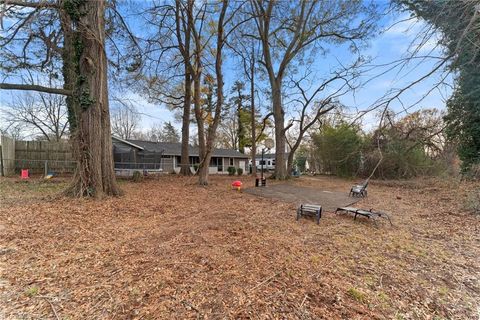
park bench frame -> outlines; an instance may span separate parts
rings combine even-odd
[[[367,189],[369,182],[370,181],[366,180],[361,183],[353,186],[352,185],[350,192],[349,191],[349,196],[356,197],[367,197]]]
[[[296,220],[298,221],[299,220],[301,216],[314,216],[317,224],[319,224],[320,219],[322,214],[322,206],[318,205],[310,204],[302,204],[297,210],[297,216]]]
[[[373,211],[373,209],[368,210],[360,209],[352,207],[340,207],[336,209],[335,213],[336,215],[339,211],[343,211],[345,212],[354,214],[354,219],[355,221],[358,215],[363,216],[373,220],[376,225],[377,225],[377,219],[379,218],[383,218],[389,221],[390,225],[393,226],[391,219],[388,214],[382,211]]]

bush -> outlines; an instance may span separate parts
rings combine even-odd
[[[373,176],[374,178],[389,179],[406,179],[418,176],[433,176],[441,173],[441,162],[431,159],[426,153],[423,147],[394,134],[387,132],[385,136],[386,141],[382,142],[381,151],[382,149],[383,159]],[[369,176],[377,165],[380,159],[380,155],[378,150],[376,138],[372,136],[366,138],[365,159],[362,174],[365,176]]]
[[[314,135],[313,139],[316,149],[316,158],[319,159],[320,168],[323,173],[332,174],[340,176],[355,176],[359,169],[361,160],[362,139],[358,127],[352,126],[346,123],[341,123],[335,126],[325,125],[319,133]]]
[[[143,174],[139,171],[134,171],[133,174],[132,179],[134,182],[138,182],[142,181],[144,177],[143,178]]]
[[[471,165],[470,166],[468,169],[464,169],[463,171],[463,175],[466,179],[471,180],[480,180],[480,162],[479,164],[475,164]]]
[[[340,176],[359,176],[387,179],[406,179],[419,176],[433,176],[448,172],[455,172],[454,168],[455,158],[452,154],[454,147],[445,148],[444,138],[437,133],[443,126],[441,114],[433,109],[410,114],[398,120],[394,118],[395,114],[389,112],[386,116],[389,121],[383,126],[367,134],[363,134],[359,126],[350,124],[342,120],[324,123],[317,132],[312,134],[314,151],[310,158],[314,168],[322,173]],[[304,161],[299,151],[295,162],[299,167],[304,166]],[[474,169],[470,175],[475,176]]]
[[[237,173],[240,177],[243,173],[243,169],[241,168],[237,168]]]
[[[227,171],[230,176],[234,176],[236,172],[236,168],[232,166],[231,166],[227,168]]]

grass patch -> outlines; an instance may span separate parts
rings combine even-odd
[[[32,287],[31,287],[25,290],[25,294],[29,297],[33,297],[37,295],[38,294],[39,294],[40,289],[38,287],[34,286]]]
[[[312,263],[312,264],[317,265],[319,265],[320,261],[321,261],[320,256],[316,255],[312,255],[310,258],[310,259]]]
[[[443,297],[444,297],[449,293],[449,289],[447,287],[443,286],[444,287],[440,287],[438,290],[439,295]]]
[[[347,292],[349,296],[353,298],[355,300],[359,302],[366,302],[366,295],[357,289],[355,288],[350,288]]]

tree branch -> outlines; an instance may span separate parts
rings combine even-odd
[[[20,0],[0,0],[0,5],[9,5],[25,7],[34,8],[58,8],[58,4],[57,3],[47,2],[48,1],[31,2]]]
[[[40,92],[55,94],[67,95],[68,96],[72,95],[72,91],[70,90],[54,88],[46,87],[38,85],[16,84],[4,83],[0,83],[0,89],[11,90],[37,91]]]

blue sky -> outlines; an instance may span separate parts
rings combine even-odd
[[[386,64],[401,58],[408,54],[407,52],[411,43],[417,41],[418,33],[424,25],[421,21],[414,20],[405,22],[397,23],[405,19],[408,15],[395,13],[385,17],[382,23],[386,26],[395,25],[370,41],[368,48],[363,50],[363,54],[374,57],[373,64]],[[418,64],[405,65],[401,72],[397,68],[369,82],[362,88],[341,98],[341,102],[350,108],[346,110],[349,116],[354,117],[358,111],[367,110],[390,89],[403,87],[431,70],[436,61],[426,60]],[[166,121],[172,121],[178,129],[181,125],[175,122],[172,112],[162,105],[151,104],[142,97],[132,92],[124,93],[135,103],[138,109],[142,114],[142,127],[147,128],[155,123]],[[323,57],[318,57],[308,68],[320,77],[323,72],[338,65],[338,61],[346,62],[352,57],[345,47],[331,47],[328,54]],[[405,113],[401,104],[408,106],[414,103],[437,82],[441,74],[438,73],[407,91],[401,97],[401,101],[395,101],[390,107],[401,115]],[[442,89],[434,91],[419,104],[409,108],[408,113],[423,108],[432,108],[445,109],[445,101],[450,93],[448,87],[442,87]],[[225,83],[225,93],[228,94],[234,81],[238,79],[242,80],[242,76],[238,71],[237,65],[227,56],[224,69]],[[361,120],[364,130],[371,130],[377,123],[375,111],[366,114]],[[385,71],[387,67],[374,69],[361,79],[365,81]],[[430,41],[422,49],[422,53],[426,53],[435,48],[435,41]],[[440,54],[438,47],[430,54]]]
[[[418,32],[424,24],[418,21],[412,21],[397,23],[407,18],[406,14],[393,13],[382,19],[381,23],[385,26],[395,25],[370,41],[368,47],[362,51],[364,55],[375,57],[373,64],[387,64],[406,55],[410,44],[418,38]],[[346,111],[352,118],[360,111],[368,109],[391,88],[401,88],[427,72],[433,67],[434,61],[427,60],[418,65],[414,64],[408,65],[399,72],[398,68],[367,83],[364,87],[341,98],[341,102],[349,107]],[[145,130],[155,124],[168,121],[172,122],[180,130],[180,124],[176,122],[173,113],[164,106],[148,102],[146,98],[137,93],[127,89],[115,94],[123,99],[127,99],[133,103],[140,113],[142,118],[140,127]],[[304,67],[310,70],[319,78],[330,69],[338,65],[338,61],[345,63],[353,58],[345,46],[336,47],[330,46],[328,54],[314,59],[314,63]],[[437,74],[417,85],[403,94],[400,101],[392,103],[391,108],[400,113],[403,105],[410,105],[418,99],[434,85],[441,74]],[[441,90],[432,92],[425,100],[407,111],[412,111],[422,108],[436,108],[441,109],[445,108],[445,100],[450,94],[448,87]],[[231,86],[235,80],[243,80],[238,67],[230,57],[226,56],[224,69],[225,85],[225,94],[229,94]],[[376,125],[376,112],[370,112],[361,119],[364,130],[369,130]],[[145,26],[137,15],[128,17],[127,21],[133,21],[133,30],[145,33]],[[382,73],[387,67],[374,69],[361,79],[366,81],[375,75]],[[2,90],[0,104],[6,104],[12,92]],[[426,44],[422,50],[427,52],[434,47],[435,41]],[[264,99],[264,103],[268,104],[268,100]],[[140,2],[133,2],[134,6]],[[191,132],[195,130],[194,125]]]

